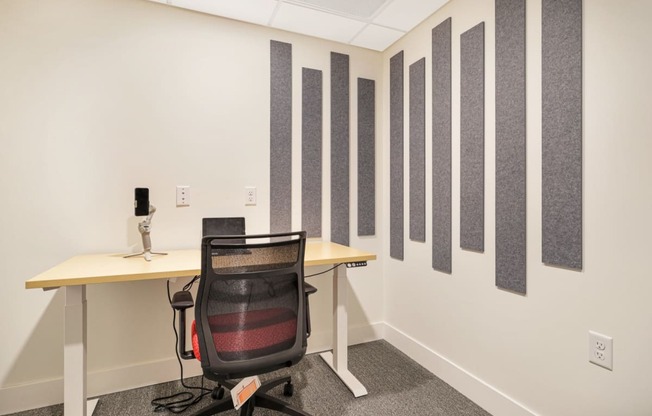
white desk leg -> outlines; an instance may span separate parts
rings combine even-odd
[[[97,399],[92,400],[87,403],[87,384],[86,351],[87,347],[86,336],[87,320],[86,289],[85,285],[65,287],[64,348],[64,415],[69,416],[81,416],[92,415],[97,403]]]
[[[325,361],[352,392],[356,398],[367,394],[367,390],[353,374],[348,369],[348,317],[346,308],[347,300],[347,279],[345,267],[339,267],[335,269],[333,279],[333,351],[322,353],[321,356]]]

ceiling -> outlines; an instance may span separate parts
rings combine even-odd
[[[151,0],[156,2],[187,9],[307,35],[379,51],[384,50],[444,5],[450,0]]]

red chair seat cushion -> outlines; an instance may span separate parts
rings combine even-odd
[[[271,309],[257,310],[209,316],[208,320],[216,350],[221,359],[240,359],[253,358],[277,350],[281,350],[294,344],[296,334],[297,316],[292,310],[285,308],[273,308]],[[199,343],[195,320],[191,327],[193,350],[196,358],[200,360]]]

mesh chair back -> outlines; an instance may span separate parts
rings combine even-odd
[[[241,236],[245,235],[246,230],[245,225],[245,217],[210,217],[202,219],[202,236],[221,235],[236,235]],[[241,237],[232,241],[240,244],[246,241]]]
[[[202,366],[206,375],[214,379],[230,379],[263,373],[294,364],[302,358],[306,350],[305,303],[303,280],[303,265],[305,249],[305,232],[247,236],[245,243],[234,242],[233,236],[205,236],[202,240],[202,274],[197,296],[196,323]]]

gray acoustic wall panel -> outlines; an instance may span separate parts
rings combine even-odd
[[[358,236],[375,236],[375,221],[376,217],[375,202],[376,195],[375,190],[375,157],[376,153],[375,146],[376,135],[375,126],[375,80],[358,78],[357,84],[358,88],[358,161]]]
[[[331,52],[331,59],[331,241],[345,245],[349,245],[349,177],[350,107],[349,55]]]
[[[451,18],[448,18],[432,30],[432,232],[433,236],[432,257],[432,269],[447,273],[452,273],[451,248],[451,135],[452,128],[451,123]]]
[[[291,185],[292,173],[292,48],[291,44],[271,40],[270,106],[270,232],[281,232],[290,231],[292,227],[291,220],[292,192]]]
[[[425,222],[425,57],[409,66],[409,191],[409,218],[409,236],[411,240],[425,242],[426,227]]]
[[[525,80],[525,0],[495,0],[496,64],[495,72],[496,82],[496,117],[496,185],[496,286],[521,294],[526,293],[526,123]]]
[[[321,237],[322,233],[322,132],[323,128],[322,113],[322,71],[313,69],[303,68],[302,73],[302,172],[302,229],[306,231],[308,237]]]
[[[463,33],[460,38],[461,48],[461,83],[460,104],[461,108],[460,135],[461,146],[460,151],[460,244],[461,248],[482,252],[484,247],[484,127],[485,108],[484,103],[485,96],[484,89],[484,22]]]
[[[390,258],[404,260],[404,133],[404,54],[402,50],[390,59],[390,180]]]
[[[582,84],[582,0],[543,0],[542,13],[542,133],[542,259],[544,263],[576,269],[582,269]]]

